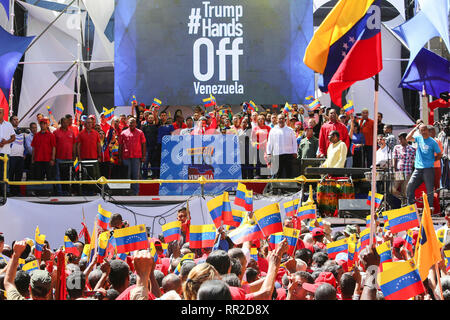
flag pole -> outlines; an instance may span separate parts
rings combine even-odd
[[[377,143],[377,121],[376,121],[378,113],[378,105],[379,83],[379,74],[375,75],[374,110],[374,116],[373,135],[373,139],[372,162],[372,171],[371,192],[372,196],[371,197],[371,203],[370,210],[371,214],[370,227],[370,246],[372,246],[375,232],[375,208],[376,186],[376,155],[377,147],[376,149]]]
[[[440,296],[441,300],[444,300],[443,296],[441,280],[440,271],[436,262],[434,265],[437,279],[438,281]]]

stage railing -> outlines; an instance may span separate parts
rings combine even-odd
[[[119,179],[108,179],[103,176],[96,180],[79,180],[67,181],[63,180],[53,181],[10,181],[7,176],[7,171],[8,155],[0,156],[0,160],[3,161],[3,183],[8,185],[19,186],[46,185],[53,185],[57,184],[64,185],[102,185],[102,197],[104,193],[104,186],[109,183],[120,184],[151,184],[174,183],[201,184],[202,188],[202,195],[204,194],[203,189],[205,184],[218,183],[294,183],[303,184],[308,183],[316,183],[322,181],[322,179],[309,179],[302,175],[295,178],[287,179],[220,179],[208,180],[202,176],[196,180],[167,180],[163,179],[143,180]],[[5,197],[6,199],[6,188],[4,188]]]

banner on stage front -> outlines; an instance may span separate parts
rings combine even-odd
[[[237,135],[198,135],[192,136],[176,135],[168,136],[163,137],[162,144],[160,178],[167,180],[197,180],[203,176],[206,180],[225,179],[242,179],[241,171],[239,143]],[[159,195],[201,195],[201,184],[184,183],[163,183],[160,187]],[[210,183],[204,185],[204,194],[216,194],[235,189],[238,183]]]

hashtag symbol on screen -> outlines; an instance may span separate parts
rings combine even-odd
[[[200,26],[201,13],[200,15],[201,9],[199,8],[192,8],[191,10],[191,14],[189,17],[189,21],[188,25],[189,31],[188,29],[189,34],[197,34]]]

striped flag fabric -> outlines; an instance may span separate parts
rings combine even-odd
[[[314,100],[314,101],[309,104],[308,103],[308,107],[309,111],[313,111],[318,110],[321,106],[320,101],[317,99]]]
[[[269,205],[255,211],[254,216],[261,230],[265,237],[267,237],[274,233],[283,232],[283,228],[279,205],[278,203],[274,203]]]
[[[236,245],[249,241],[261,239],[263,235],[258,225],[253,219],[249,219],[246,215],[243,221],[240,226],[233,230],[229,232],[228,236],[232,241]]]
[[[181,221],[176,220],[178,221],[173,221],[162,225],[162,230],[165,242],[168,243],[173,241],[177,241],[181,239]]]
[[[444,250],[444,256],[445,260],[446,272],[449,272],[450,270],[450,250]]]
[[[330,259],[334,259],[336,256],[338,254],[342,252],[347,252],[348,250],[348,239],[346,238],[342,238],[344,239],[339,240],[329,243],[326,245],[327,249],[327,253]]]
[[[316,219],[316,206],[315,204],[311,204],[309,205],[303,206],[298,208],[297,213],[297,217],[301,222],[301,220],[310,219]]]
[[[155,108],[157,110],[161,107],[162,101],[155,97],[153,100],[152,104],[151,106]]]
[[[364,249],[366,246],[370,244],[370,228],[367,228],[362,231],[361,230],[360,237],[360,243],[361,245],[360,250]],[[373,243],[376,243],[376,240],[375,235],[374,233]]]
[[[223,194],[212,199],[207,202],[207,207],[216,228],[220,227],[222,223],[222,216],[223,198]]]
[[[421,278],[413,260],[405,261],[392,262],[390,267],[385,269],[378,274],[378,283],[383,294],[386,300],[406,300],[417,295],[424,293],[425,291]]]
[[[258,109],[258,108],[256,104],[251,100],[250,103],[249,101],[250,107],[249,107],[252,111],[256,111],[257,113]]]
[[[46,106],[47,110],[49,115],[52,115],[52,110],[50,106]]]
[[[223,224],[234,227],[239,227],[239,226],[242,222],[244,214],[244,212],[236,209],[232,209],[231,214],[232,212],[231,219],[232,220],[225,220],[225,218]]]
[[[178,275],[180,274],[182,265],[187,261],[194,261],[195,256],[194,253],[188,253],[183,255],[179,263],[174,271],[174,274]]]
[[[89,260],[90,252],[91,252],[90,249],[90,244],[85,244],[83,248],[83,251],[80,259],[82,259],[87,258],[85,259]]]
[[[65,253],[71,253],[75,255],[75,256],[79,256],[79,252],[78,250],[73,243],[69,238],[69,237],[65,235],[64,238],[64,249]]]
[[[28,272],[26,273],[31,273],[32,271],[37,270],[39,269],[38,260],[34,260],[27,263],[22,266],[22,270]]]
[[[75,113],[78,114],[82,114],[84,112],[84,108],[81,102],[78,102],[75,107]]]
[[[37,259],[40,259],[45,243],[46,236],[40,233],[39,227],[37,226],[35,230],[35,239],[34,243],[35,247],[35,252],[34,254]]]
[[[383,263],[392,262],[392,258],[391,245],[390,241],[387,241],[376,247],[376,250],[380,257],[380,269],[382,272],[383,264]]]
[[[419,227],[419,222],[415,205],[410,205],[405,207],[388,211],[385,211],[386,216],[387,215],[389,223],[389,227],[392,233],[396,233],[410,229],[415,227]]]
[[[269,241],[268,241],[271,246],[269,246],[273,249],[275,249],[280,242],[285,238],[283,232],[276,232],[278,233],[271,234],[269,237]]]
[[[375,196],[375,208],[378,209],[381,205],[383,198],[383,194],[376,193]],[[369,191],[367,202],[367,205],[371,206],[371,201],[372,195],[371,191]]]
[[[354,113],[354,108],[353,101],[351,100],[349,100],[347,104],[344,107],[343,105],[343,110],[344,110],[346,114],[350,114]]]
[[[258,249],[255,247],[251,247],[250,252],[250,257],[256,261],[258,261]]]
[[[103,113],[106,120],[107,121],[111,120],[114,116],[114,112],[115,108],[108,109],[104,107],[103,108]]]
[[[284,113],[288,113],[292,111],[292,106],[287,102],[286,102],[284,107],[283,110]]]
[[[77,157],[74,162],[73,165],[75,172],[78,172],[80,169],[80,163],[78,159],[78,157]]]
[[[296,212],[296,210],[294,202],[296,200],[292,200],[287,202],[286,202],[283,204],[286,216],[295,216]],[[297,202],[298,204],[298,201]]]
[[[97,221],[99,226],[103,229],[106,230],[108,229],[108,225],[110,221],[112,213],[102,208],[102,207],[99,203],[98,208]]]
[[[214,224],[209,224],[207,225],[190,225],[189,232],[190,232],[189,247],[193,249],[199,248],[210,248],[214,247],[215,240],[216,236],[216,228]]]
[[[247,190],[246,186],[244,184],[240,183],[239,182],[236,190],[236,194],[235,197],[234,204],[240,207],[245,207],[245,197]]]
[[[148,249],[149,245],[145,224],[133,226],[120,229],[115,229],[113,234],[116,243],[117,253],[125,253],[138,250],[143,250]]]
[[[288,249],[288,255],[293,256],[294,252],[295,254],[295,249],[297,245],[298,238],[300,234],[300,230],[294,228],[284,227],[283,233],[285,238],[287,239]]]
[[[110,237],[110,235],[109,231],[108,231],[101,233],[98,238],[98,253],[97,251],[98,257],[98,263],[102,263],[104,258],[106,255],[106,253]]]
[[[413,230],[409,229],[411,230],[407,230],[405,237],[405,247],[407,251],[413,252],[413,240],[414,242],[413,235]]]
[[[205,108],[211,107],[216,105],[216,101],[215,97],[211,94],[210,95],[208,98],[203,99],[203,101]]]

